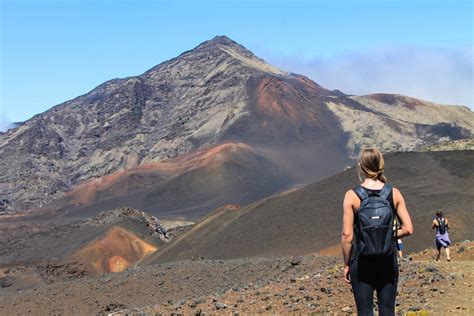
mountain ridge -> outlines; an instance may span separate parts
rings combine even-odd
[[[12,211],[37,209],[45,206],[83,183],[149,162],[171,161],[184,154],[230,142],[238,142],[250,145],[279,167],[279,172],[289,174],[288,183],[308,183],[337,172],[350,163],[360,148],[369,145],[376,145],[385,151],[412,150],[420,146],[444,140],[470,137],[474,132],[474,114],[469,111],[432,104],[414,99],[385,103],[365,97],[348,96],[338,91],[330,91],[304,76],[283,72],[268,64],[241,45],[224,36],[218,36],[176,57],[151,68],[140,75],[107,81],[83,95],[60,104],[26,121],[20,126],[0,135],[0,195],[7,201],[5,209]],[[407,116],[413,118],[411,122],[406,121]]]

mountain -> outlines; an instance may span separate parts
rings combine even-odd
[[[230,207],[216,210],[196,224],[192,229],[180,236],[148,258],[144,260],[144,264],[173,261],[201,257],[208,259],[223,259],[262,256],[285,255],[299,255],[339,250],[340,237],[342,221],[342,200],[346,191],[356,186],[358,182],[355,169],[351,168],[338,174],[304,187],[258,201],[240,209]],[[386,174],[390,183],[401,190],[414,224],[415,233],[404,242],[406,253],[434,246],[434,233],[430,227],[434,214],[438,210],[443,210],[450,222],[450,237],[453,242],[474,239],[474,232],[471,228],[474,224],[472,216],[474,195],[474,151],[450,151],[446,152],[393,153],[386,155]]]
[[[126,201],[145,208],[153,214],[176,214],[189,217],[197,217],[222,203],[247,203],[298,184],[309,183],[336,173],[351,163],[361,147],[374,144],[386,151],[412,150],[420,146],[447,140],[473,137],[474,129],[474,114],[466,107],[439,105],[399,95],[377,94],[365,96],[349,96],[337,90],[331,91],[303,76],[282,71],[266,63],[244,47],[224,36],[218,36],[175,58],[160,64],[138,76],[107,81],[84,95],[58,105],[24,122],[20,126],[0,134],[0,183],[1,210],[13,211],[42,209],[91,214],[105,207],[119,207],[115,201]],[[196,157],[206,152],[217,157],[190,168],[186,157]],[[232,148],[232,158],[216,164],[223,152],[214,148]],[[85,190],[90,198],[83,204],[81,190]],[[225,194],[219,197],[218,188],[225,188]],[[199,178],[211,183],[208,188]]]

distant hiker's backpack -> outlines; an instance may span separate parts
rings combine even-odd
[[[396,217],[395,212],[392,208],[390,203],[387,199],[392,190],[392,186],[385,184],[382,190],[378,193],[369,191],[361,186],[354,188],[355,192],[361,200],[360,208],[355,215],[355,244],[357,255],[362,256],[368,256],[385,255],[393,253],[395,248],[396,232],[394,228],[394,221]]]
[[[439,233],[440,234],[445,234],[447,229],[446,221],[445,218],[438,218],[436,219],[438,224],[437,228]]]

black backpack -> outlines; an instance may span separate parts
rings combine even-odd
[[[437,226],[439,234],[443,234],[442,235],[446,233],[447,227],[445,218],[437,218],[436,221],[437,219],[438,226]]]
[[[370,192],[362,186],[354,187],[354,191],[361,200],[361,204],[355,215],[355,240],[356,254],[359,256],[368,256],[387,255],[393,253],[396,245],[396,230],[394,225],[396,218],[395,212],[387,198],[390,194],[392,190],[392,186],[386,183],[380,192]]]

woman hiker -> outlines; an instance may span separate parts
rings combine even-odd
[[[447,218],[443,216],[443,211],[436,211],[436,217],[432,223],[432,228],[436,230],[435,239],[437,250],[437,254],[436,261],[440,261],[441,250],[442,246],[444,248],[446,253],[447,261],[450,262],[450,251],[449,247],[451,244],[448,231],[449,227],[449,223]]]
[[[413,231],[413,226],[401,192],[387,183],[384,174],[384,160],[380,151],[376,149],[367,149],[362,151],[358,163],[359,177],[362,183],[352,190],[346,192],[343,204],[343,224],[341,241],[345,266],[343,274],[344,280],[351,284],[357,308],[358,315],[373,315],[373,292],[377,292],[379,315],[395,315],[395,302],[399,272],[397,261],[396,240],[411,235]],[[394,221],[396,217],[400,222],[400,227],[394,229]]]

